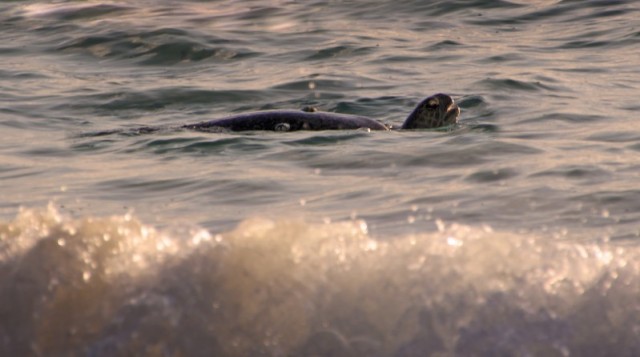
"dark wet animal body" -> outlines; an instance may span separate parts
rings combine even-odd
[[[190,125],[185,125],[184,128],[204,131],[222,129],[233,131],[263,130],[272,131],[324,130],[342,130],[366,128],[373,130],[389,130],[385,125],[375,120],[366,117],[326,112],[311,112],[292,110],[272,110],[266,111],[241,114],[217,120]]]
[[[355,129],[390,130],[391,128],[373,119],[361,116],[324,112],[317,112],[289,110],[273,110],[235,115],[221,119],[186,125],[181,128],[202,131],[218,131],[222,130],[237,131],[256,131],[260,130],[273,131],[322,130],[342,130]],[[456,124],[460,110],[451,97],[444,94],[436,94],[425,99],[419,103],[403,124],[401,129],[431,129]]]
[[[109,135],[118,133],[135,135],[152,133],[169,129],[185,129],[208,132],[241,131],[288,131],[311,130],[351,130],[358,129],[381,130],[391,130],[392,128],[368,117],[311,110],[273,110],[240,114],[220,119],[173,127],[144,127],[126,130],[110,130],[87,134],[91,136]],[[452,98],[444,94],[437,94],[427,98],[420,102],[404,122],[400,129],[433,129],[456,124],[460,110]]]

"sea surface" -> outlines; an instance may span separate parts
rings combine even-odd
[[[126,0],[122,1],[12,1],[0,3],[0,356],[639,356],[640,349],[640,2],[633,0],[457,0],[449,1],[231,0],[209,1]],[[325,111],[365,115],[397,127],[422,98],[438,92],[450,94],[462,109],[459,126],[444,130],[203,133],[175,127],[255,110],[315,107]],[[140,127],[163,128],[151,134]]]

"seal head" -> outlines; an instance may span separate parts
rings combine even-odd
[[[426,129],[437,128],[456,124],[460,111],[459,107],[449,95],[439,93],[425,99],[417,105],[413,112],[409,115],[400,129]]]

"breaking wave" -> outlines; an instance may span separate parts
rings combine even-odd
[[[510,232],[497,232],[486,226],[474,227],[438,222],[438,231],[413,235],[379,238],[368,235],[366,221],[315,224],[296,220],[247,219],[230,232],[214,233],[195,228],[178,228],[161,231],[142,223],[132,215],[74,218],[61,215],[52,205],[45,209],[22,209],[13,221],[0,223],[0,355],[60,355],[123,356],[127,355],[322,356],[421,356],[429,354],[452,355],[637,355],[640,351],[640,256],[638,246],[553,240]]]

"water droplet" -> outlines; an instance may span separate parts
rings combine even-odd
[[[447,244],[450,246],[455,247],[459,247],[463,245],[463,242],[460,240],[453,237],[448,237],[447,240]]]
[[[374,240],[368,240],[364,248],[365,251],[375,251],[378,247],[378,243]]]
[[[359,223],[359,227],[361,231],[361,233],[366,234],[368,233],[368,227],[367,223],[363,220],[362,219]]]

